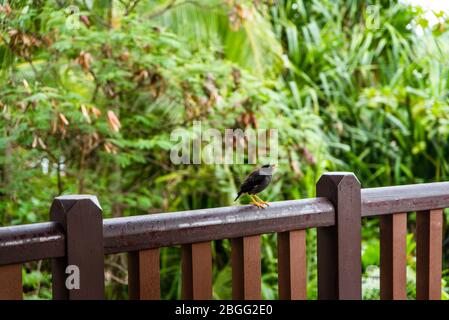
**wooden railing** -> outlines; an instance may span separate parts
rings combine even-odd
[[[238,206],[108,219],[102,220],[102,211],[96,197],[82,195],[57,197],[50,208],[51,222],[0,228],[0,299],[22,299],[22,264],[32,260],[52,259],[52,286],[54,299],[104,299],[104,255],[128,252],[128,285],[130,299],[160,299],[160,273],[159,248],[177,245],[182,246],[182,299],[212,299],[212,266],[211,241],[231,238],[232,252],[232,299],[261,299],[261,287],[260,234],[277,233],[279,299],[306,299],[306,229],[317,228],[318,299],[361,299],[361,218],[380,216],[380,244],[381,270],[380,279],[381,299],[406,299],[406,229],[407,213],[417,211],[417,271],[417,299],[440,299],[441,293],[443,208],[449,207],[449,182],[362,189],[359,182],[352,173],[330,173],[322,176],[317,184],[317,198],[274,202],[265,210],[249,206]],[[77,266],[80,272],[80,287],[76,290],[68,290],[66,286],[66,268],[71,265]]]

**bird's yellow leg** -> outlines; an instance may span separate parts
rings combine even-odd
[[[269,203],[261,199],[256,195],[253,196],[258,200],[258,203],[265,204],[265,205],[269,206]]]
[[[252,204],[258,207],[259,208],[264,208],[263,205],[256,201],[253,195],[249,195],[252,201],[251,204]]]

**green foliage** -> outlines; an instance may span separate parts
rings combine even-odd
[[[315,183],[324,170],[353,170],[365,187],[447,180],[449,175],[448,64],[447,21],[418,36],[410,26],[427,25],[423,12],[392,1],[323,0],[262,2],[236,1],[41,1],[16,0],[9,3],[11,10],[0,10],[0,225],[22,224],[48,220],[48,209],[53,197],[62,194],[88,193],[98,195],[106,217],[131,215],[231,205],[241,179],[252,169],[252,165],[174,165],[169,157],[173,142],[169,135],[176,129],[192,129],[195,121],[201,121],[202,129],[251,128],[275,128],[279,130],[279,171],[270,187],[262,196],[271,201],[315,196]],[[364,298],[378,298],[379,245],[377,219],[363,221],[363,246]],[[231,298],[230,243],[224,240],[214,242],[214,298]],[[162,298],[174,299],[180,296],[180,248],[162,248],[161,253]],[[275,235],[264,235],[262,239],[263,298],[277,298],[277,265]],[[49,264],[27,264],[23,271],[26,298],[50,298]],[[107,298],[126,298],[126,256],[114,255],[106,260]],[[309,299],[316,298],[316,230],[307,233]],[[414,298],[414,240],[412,232],[408,236],[408,297]],[[380,5],[378,27],[369,27],[368,5]],[[79,17],[68,12],[69,4],[79,7]],[[443,297],[448,298],[447,275],[445,271]],[[414,220],[411,216],[409,226],[413,232]],[[3,9],[7,1],[0,1]]]

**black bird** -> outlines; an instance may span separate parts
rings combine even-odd
[[[251,204],[252,204],[260,208],[264,208],[263,204],[264,205],[269,205],[268,203],[259,198],[256,194],[264,190],[268,186],[272,179],[272,174],[276,166],[277,165],[263,165],[263,166],[255,170],[251,173],[248,176],[244,181],[241,186],[235,201],[243,194],[246,193],[250,196],[252,201]]]

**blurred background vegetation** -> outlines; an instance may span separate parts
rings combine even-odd
[[[0,0],[0,226],[47,221],[52,198],[61,194],[89,193],[97,195],[103,207],[104,218],[231,205],[238,186],[253,165],[173,165],[170,160],[170,133],[177,128],[191,128],[194,121],[201,121],[202,128],[275,128],[279,130],[279,169],[270,188],[262,194],[270,201],[314,197],[316,180],[325,171],[341,170],[355,172],[364,187],[369,187],[448,180],[449,170],[449,62],[449,20],[446,13],[436,12],[437,23],[430,23],[421,8],[386,0],[237,1],[199,0],[110,0],[56,1]],[[377,218],[363,221],[363,295],[365,299],[379,299],[379,235]],[[25,298],[34,299],[51,298],[51,275],[49,261],[26,263],[23,269]],[[213,243],[215,299],[231,298],[230,243],[224,240]],[[180,298],[180,248],[163,248],[161,252],[162,298],[169,299]],[[277,299],[276,237],[266,234],[262,239],[263,298]],[[126,255],[106,256],[107,298],[127,298]],[[408,297],[415,297],[415,268],[414,213],[408,219]],[[316,298],[315,230],[308,232],[308,293],[310,300]],[[445,212],[443,298],[448,298],[448,232]]]

